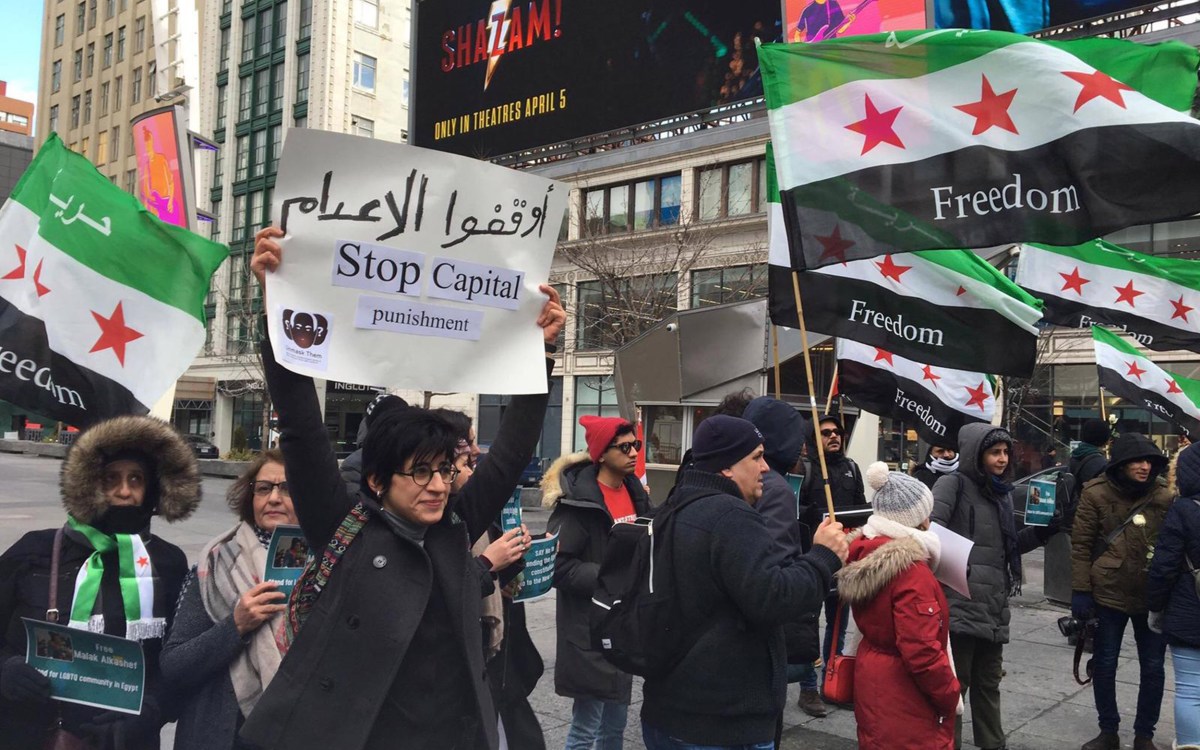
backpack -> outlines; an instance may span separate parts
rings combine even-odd
[[[675,516],[684,507],[705,494],[681,502],[668,501],[650,518],[639,518],[630,523],[615,523],[611,530],[592,599],[590,630],[592,647],[609,662],[624,672],[648,678],[661,677],[670,672],[686,653],[685,624],[676,594],[674,570],[672,529]]]
[[[1074,472],[1070,469],[1071,461],[1061,467],[1056,480],[1056,486],[1055,497],[1059,499],[1059,508],[1061,512],[1061,530],[1069,533],[1072,527],[1075,514],[1079,504],[1084,483],[1078,480]],[[1077,470],[1082,473],[1085,468],[1095,458],[1106,464],[1107,460],[1102,453],[1094,453],[1084,457]]]

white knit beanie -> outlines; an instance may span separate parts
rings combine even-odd
[[[866,481],[876,491],[871,503],[875,514],[893,521],[906,527],[915,528],[930,517],[933,507],[933,497],[928,487],[922,481],[901,472],[889,471],[886,462],[875,462],[869,466],[866,475]]]

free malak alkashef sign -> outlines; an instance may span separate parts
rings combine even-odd
[[[145,664],[141,644],[135,641],[22,617],[26,632],[27,648],[25,658],[27,663],[49,678],[52,698],[59,700],[134,714],[140,714],[145,684]]]
[[[289,131],[276,186],[273,216],[285,232],[281,270],[268,276],[269,330],[276,359],[294,372],[353,383],[381,383],[394,388],[516,394],[546,390],[542,335],[535,322],[546,298],[537,288],[546,280],[569,195],[566,186],[547,179],[463,157],[372,139],[296,128]]]

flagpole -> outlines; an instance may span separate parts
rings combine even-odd
[[[814,441],[816,445],[823,482],[828,515],[831,521],[836,520],[834,506],[823,444],[820,433],[820,417],[817,411],[813,371],[799,284],[798,271],[793,268],[792,275],[792,281],[801,337],[801,342],[806,372]]]
[[[781,386],[780,363],[778,337],[778,326],[772,323],[771,326],[772,330],[773,350],[775,385],[775,398],[781,401]]]
[[[1105,395],[1103,386],[1099,386],[1099,405],[1101,418],[1107,427],[1108,423],[1107,410],[1105,400]]]
[[[832,376],[831,383],[824,411],[827,414],[831,413],[832,401],[835,392],[837,388],[838,366],[838,362],[835,358],[835,365]]]

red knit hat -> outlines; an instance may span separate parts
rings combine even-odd
[[[580,425],[584,427],[589,456],[593,462],[598,462],[603,454],[612,443],[616,435],[624,426],[632,430],[634,425],[619,417],[603,417],[592,415],[584,415],[579,418]]]

